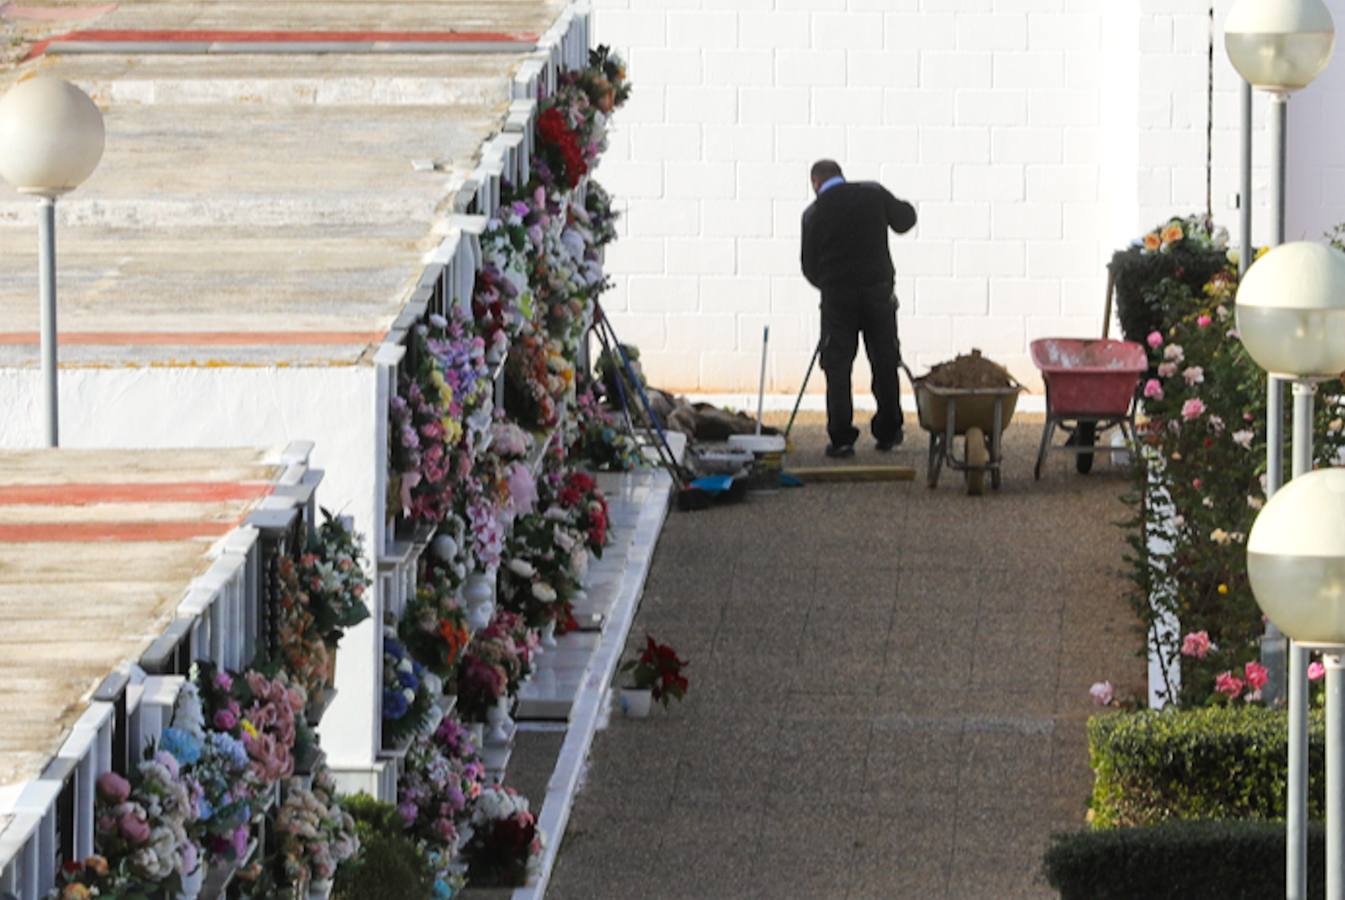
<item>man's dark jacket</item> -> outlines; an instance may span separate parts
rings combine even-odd
[[[802,225],[802,270],[808,281],[819,289],[850,288],[891,284],[895,276],[888,246],[888,228],[902,234],[916,225],[916,212],[912,205],[895,197],[883,186],[874,182],[844,182],[825,191],[804,211]]]

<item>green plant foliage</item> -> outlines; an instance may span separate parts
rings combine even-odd
[[[1108,714],[1092,718],[1088,724],[1090,759],[1095,778],[1089,818],[1095,828],[1103,829],[1157,824],[1171,820],[1207,820],[1230,819],[1276,820],[1284,817],[1287,791],[1287,725],[1284,711],[1246,705],[1239,707],[1212,707]],[[1319,711],[1309,719],[1309,816],[1317,819],[1324,815],[1324,720]]]
[[[1141,385],[1144,396],[1140,428],[1142,466],[1135,467],[1136,484],[1126,498],[1134,513],[1128,520],[1133,606],[1147,633],[1164,613],[1176,616],[1183,634],[1205,631],[1215,648],[1200,658],[1182,657],[1180,693],[1169,682],[1158,686],[1167,699],[1185,705],[1227,701],[1213,689],[1220,671],[1240,676],[1246,663],[1258,658],[1263,622],[1246,574],[1245,539],[1266,496],[1262,480],[1266,462],[1266,375],[1245,351],[1236,331],[1237,268],[1230,264],[1196,292],[1177,279],[1165,278],[1146,289],[1163,310],[1162,326],[1141,338],[1150,352],[1151,376]],[[1316,464],[1330,464],[1345,448],[1339,381],[1318,387],[1314,444]],[[1162,647],[1165,674],[1178,660],[1182,635],[1174,635]]]
[[[1115,282],[1117,314],[1126,340],[1140,342],[1152,331],[1161,329],[1171,317],[1164,294],[1154,288],[1166,279],[1172,279],[1197,294],[1209,279],[1227,265],[1226,234],[1208,219],[1194,216],[1185,219],[1175,218],[1138,239],[1129,247],[1114,254],[1109,267]]]
[[[1254,900],[1284,897],[1286,846],[1285,826],[1280,823],[1221,821],[1171,823],[1160,826],[1056,835],[1043,860],[1045,880],[1066,900]],[[1322,898],[1325,892],[1324,827],[1314,822],[1308,829],[1308,898]]]
[[[355,820],[362,851],[359,859],[338,869],[333,895],[336,900],[406,900],[410,898],[429,898],[434,896],[434,878],[428,861],[413,840],[405,836],[403,820],[394,805],[377,801],[365,794],[357,794],[344,800],[345,806]]]

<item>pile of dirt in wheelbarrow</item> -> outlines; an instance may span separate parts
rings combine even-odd
[[[974,350],[969,354],[960,355],[953,360],[935,365],[921,380],[926,384],[933,387],[964,389],[987,389],[1011,387],[1016,383],[1004,367],[982,356],[979,350]]]

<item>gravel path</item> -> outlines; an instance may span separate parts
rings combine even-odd
[[[862,444],[855,464],[899,463],[917,466],[916,482],[822,485],[751,498],[742,505],[669,516],[631,643],[649,631],[691,660],[688,701],[642,722],[617,719],[595,741],[589,783],[579,796],[549,892],[550,898],[1002,898],[1052,896],[1037,873],[1049,834],[1081,825],[1091,780],[1084,737],[1089,683],[1108,677],[1123,689],[1140,690],[1144,675],[1119,570],[1122,564],[1125,474],[1101,458],[1090,477],[1077,476],[1064,453],[1053,456],[1039,484],[1030,475],[1040,424],[1023,417],[1006,433],[1006,482],[997,496],[968,497],[953,472],[932,492],[924,485],[925,435],[908,420],[908,444],[889,458]],[[796,430],[795,466],[822,464],[823,430],[815,425]]]

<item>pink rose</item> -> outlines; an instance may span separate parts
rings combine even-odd
[[[1156,400],[1162,400],[1164,396],[1164,392],[1161,384],[1158,379],[1151,379],[1146,382],[1143,392],[1144,397]]]
[[[226,671],[217,671],[213,679],[214,684],[219,690],[227,692],[231,690],[233,685],[233,679]]]
[[[217,730],[227,732],[232,731],[237,724],[237,718],[232,712],[227,709],[220,709],[214,715],[212,721],[214,726]]]
[[[1249,661],[1245,666],[1244,672],[1247,683],[1253,691],[1259,691],[1268,682],[1268,673],[1265,667],[1259,663],[1254,661]]]
[[[1211,316],[1203,314],[1197,318],[1197,324],[1199,328],[1204,328],[1210,325],[1212,321]]]
[[[1202,489],[1203,483],[1200,478],[1196,478],[1192,480],[1192,487],[1198,491]]]
[[[129,797],[131,788],[129,782],[120,775],[114,772],[109,771],[104,773],[97,778],[96,785],[99,794],[107,801],[115,804],[125,802]]]
[[[1201,631],[1187,634],[1182,642],[1181,654],[1199,659],[1203,659],[1210,650],[1211,644],[1207,632]]]
[[[1315,681],[1319,680],[1325,676],[1326,672],[1324,665],[1321,661],[1312,661],[1309,665],[1307,671],[1307,676],[1310,681]]]
[[[1114,698],[1114,688],[1110,681],[1104,681],[1093,684],[1088,691],[1096,704],[1100,706],[1109,706],[1112,702]]]
[[[1161,333],[1157,331],[1153,331],[1148,335],[1146,340],[1148,345],[1151,349],[1156,349],[1163,344],[1163,337]]]
[[[1169,378],[1176,374],[1178,366],[1174,363],[1169,362],[1165,362],[1158,365],[1157,369],[1157,373],[1160,378]]]
[[[1228,671],[1219,674],[1216,678],[1215,688],[1217,692],[1223,694],[1231,699],[1235,698],[1240,695],[1244,687],[1244,681]]]
[[[1198,398],[1187,399],[1183,405],[1181,411],[1183,418],[1189,421],[1199,418],[1205,411],[1206,408],[1203,402]]]
[[[132,812],[127,812],[121,816],[118,822],[118,826],[124,838],[132,845],[139,845],[147,842],[151,832],[149,825],[142,817]]]

